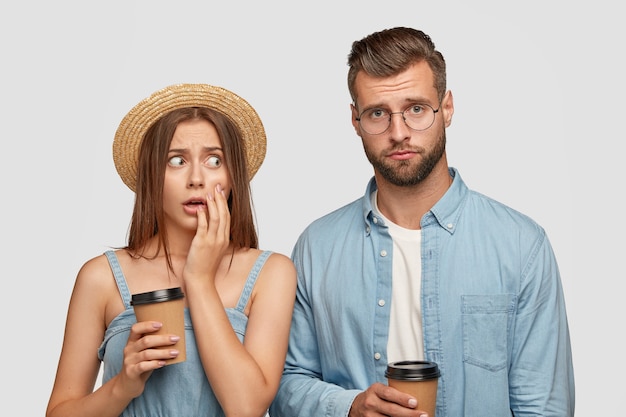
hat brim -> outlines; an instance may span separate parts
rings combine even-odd
[[[166,114],[176,109],[188,107],[206,107],[216,110],[228,117],[236,126],[242,135],[246,154],[249,179],[253,178],[263,161],[266,151],[266,134],[260,118],[252,106],[244,99],[232,92],[221,87],[204,84],[177,84],[162,89],[154,93],[140,102],[128,112],[121,122],[116,132],[113,143],[113,156],[115,167],[123,182],[134,192],[136,188],[138,157],[140,145],[147,130],[158,120]]]

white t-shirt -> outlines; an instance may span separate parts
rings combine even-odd
[[[381,214],[376,203],[376,191],[372,197],[372,205],[388,226],[393,242],[392,289],[389,336],[387,347],[388,361],[392,362],[404,360],[423,360],[424,356],[423,345],[423,333],[420,294],[421,296],[421,230],[405,229],[395,224]]]

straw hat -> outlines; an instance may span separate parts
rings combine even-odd
[[[266,137],[263,125],[258,115],[254,109],[247,101],[230,91],[220,87],[204,84],[177,84],[162,89],[154,93],[140,102],[128,112],[121,122],[116,132],[113,143],[113,157],[117,172],[125,184],[134,192],[136,185],[139,148],[145,134],[149,127],[159,119],[172,110],[188,107],[207,107],[223,113],[230,119],[242,134],[247,158],[247,165],[250,180],[255,175],[264,159],[266,150]]]

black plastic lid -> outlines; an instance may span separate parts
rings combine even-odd
[[[132,295],[131,304],[132,305],[150,304],[153,303],[169,301],[179,299],[184,297],[184,294],[179,286],[175,288],[164,289],[141,293]]]
[[[438,366],[435,362],[423,361],[400,361],[388,364],[385,375],[388,379],[414,381],[419,381],[440,378],[440,372]]]

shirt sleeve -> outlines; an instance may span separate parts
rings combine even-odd
[[[294,249],[292,257],[298,273],[299,282],[293,314],[289,344],[285,367],[277,395],[270,408],[270,416],[276,417],[310,416],[347,417],[352,403],[361,390],[347,390],[335,384],[329,383],[322,380],[322,366],[317,340],[315,322],[308,292],[309,287],[306,282],[311,266],[306,245],[300,240]]]
[[[559,271],[554,254],[547,237],[544,232],[539,237],[524,269],[515,325],[512,357],[510,372],[510,392],[511,410],[515,416],[574,416],[574,381],[571,350],[564,297]]]

